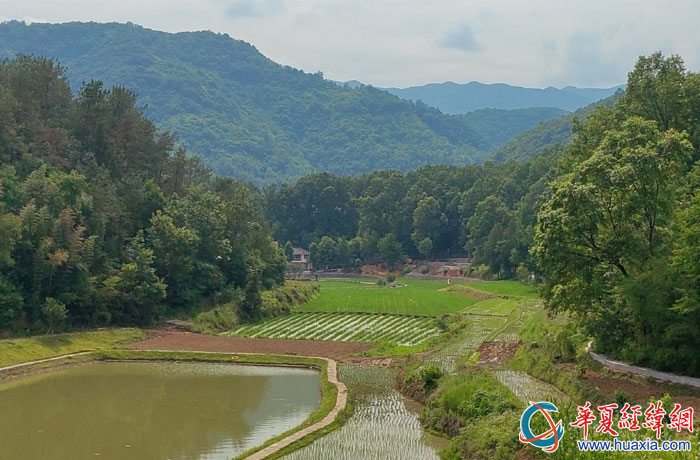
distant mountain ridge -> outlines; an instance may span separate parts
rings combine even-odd
[[[416,101],[420,100],[430,106],[435,107],[448,114],[462,114],[483,108],[514,109],[538,107],[554,107],[568,111],[573,111],[614,94],[619,89],[624,88],[624,85],[607,88],[580,88],[569,86],[559,89],[552,87],[541,89],[520,87],[502,83],[488,84],[473,81],[465,84],[459,84],[451,82],[429,84],[404,88],[384,88],[389,92],[404,99]]]
[[[490,109],[462,115],[449,115],[425,104],[404,100],[383,90],[360,84],[341,86],[324,78],[320,72],[311,74],[273,62],[248,43],[208,31],[173,33],[155,31],[132,24],[100,23],[30,24],[13,21],[0,24],[0,58],[10,59],[21,53],[58,59],[66,69],[66,76],[74,91],[79,90],[83,82],[100,79],[106,86],[119,85],[134,91],[149,117],[162,128],[176,133],[178,141],[200,157],[218,174],[250,181],[260,185],[288,182],[314,172],[325,171],[341,175],[358,175],[378,169],[412,170],[428,164],[457,165],[482,162],[510,139],[544,121],[560,117],[564,111],[551,107],[510,110]]]

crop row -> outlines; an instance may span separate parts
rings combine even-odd
[[[438,456],[424,441],[424,434],[417,414],[408,410],[402,397],[393,388],[394,376],[389,369],[375,368],[370,371],[361,366],[340,364],[340,373],[342,380],[354,389],[351,391],[353,414],[341,428],[326,435],[304,448],[284,457],[284,460],[324,460],[328,459],[341,460],[403,460],[407,459],[424,460],[438,460]]]
[[[443,373],[449,374],[455,372],[459,361],[475,352],[480,345],[498,331],[503,328],[507,321],[507,318],[502,316],[491,316],[469,315],[469,325],[454,339],[439,350],[433,353],[423,360],[423,366],[434,365],[440,368]]]
[[[401,315],[368,313],[320,312],[307,312],[293,314],[272,319],[259,324],[243,326],[228,333],[230,335],[250,337],[325,340],[340,341],[384,342],[394,343],[400,345],[417,345],[440,333],[435,320],[429,317]]]

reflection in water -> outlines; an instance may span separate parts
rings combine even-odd
[[[24,378],[0,388],[0,460],[74,460],[99,458],[114,460],[210,460],[229,459],[301,423],[320,404],[319,374],[313,370],[218,364],[113,363],[102,363],[73,368],[42,375]]]

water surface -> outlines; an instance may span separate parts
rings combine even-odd
[[[136,460],[227,460],[303,422],[320,402],[319,377],[317,371],[292,368],[190,363],[93,363],[92,364],[25,378],[0,386],[0,460],[79,460],[83,459]]]

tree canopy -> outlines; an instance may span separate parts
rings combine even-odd
[[[51,59],[22,57],[0,64],[0,330],[56,331],[64,326],[123,324],[146,324],[163,315],[198,308],[201,302],[214,302],[234,296],[236,290],[266,289],[281,282],[286,264],[285,257],[274,243],[259,207],[260,194],[248,185],[231,179],[215,178],[196,158],[173,146],[173,138],[168,132],[159,132],[138,107],[134,93],[120,87],[105,88],[101,82],[90,81],[73,97],[62,68]]]

